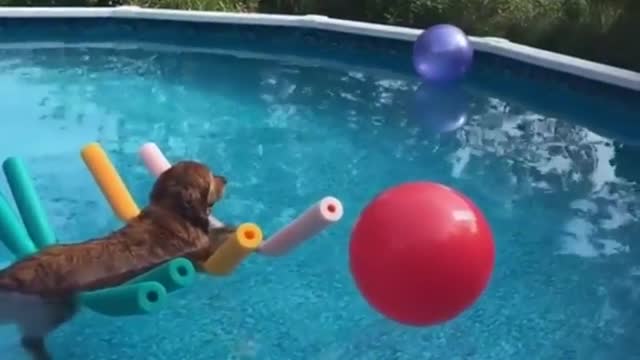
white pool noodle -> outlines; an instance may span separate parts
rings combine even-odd
[[[325,197],[308,209],[293,221],[270,237],[259,249],[259,253],[270,256],[278,256],[283,255],[290,251],[301,243],[317,234],[330,225],[340,220],[343,215],[343,208],[341,202],[337,199],[333,197]]]
[[[171,166],[170,162],[169,162],[155,143],[146,143],[140,148],[139,153],[146,167],[153,176],[157,178],[165,171],[169,169]]]
[[[155,143],[146,143],[140,148],[139,153],[146,167],[153,176],[157,178],[165,171],[169,169],[172,166]],[[210,226],[215,228],[225,226],[222,222],[210,214],[209,219]]]

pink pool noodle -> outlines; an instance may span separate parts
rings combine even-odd
[[[153,176],[158,177],[165,171],[171,167],[171,165],[155,143],[145,143],[140,149],[139,153],[145,165],[149,171]]]
[[[172,166],[163,154],[159,148],[155,143],[146,143],[139,149],[139,154],[148,170],[153,176],[157,177]],[[214,217],[210,215],[209,218],[210,225],[213,227],[222,227],[223,223]]]
[[[343,208],[341,202],[337,199],[333,197],[325,197],[308,209],[297,218],[273,235],[259,248],[259,252],[265,255],[274,256],[283,255],[288,252],[301,243],[317,234],[330,225],[340,220],[343,214]]]

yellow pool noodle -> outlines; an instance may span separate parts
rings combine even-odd
[[[250,223],[243,223],[236,230],[235,238],[228,240],[222,245],[217,250],[203,265],[204,270],[213,275],[228,275],[251,253],[257,250],[262,242],[263,236],[261,229],[256,224]]]
[[[81,152],[82,158],[97,184],[114,212],[122,221],[127,222],[137,216],[140,211],[129,191],[105,152],[99,144],[95,143],[91,143],[83,148]]]

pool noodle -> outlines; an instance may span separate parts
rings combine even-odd
[[[139,151],[139,154],[149,172],[156,178],[171,167],[171,163],[167,159],[155,143],[150,142],[142,145]],[[209,221],[211,226],[215,228],[225,226],[222,222],[210,214]]]
[[[96,143],[92,143],[83,148],[81,155],[87,167],[116,215],[124,222],[128,222],[139,214],[140,211],[117,171],[100,145]]]
[[[330,225],[340,220],[343,214],[343,207],[341,203],[337,198],[331,197],[325,197],[311,207],[289,224],[274,234],[269,240],[262,244],[258,251],[262,254],[270,256],[278,256],[283,255],[290,251],[304,241],[312,237]]]
[[[135,284],[152,281],[160,283],[165,289],[169,293],[185,287],[191,284],[195,279],[196,275],[196,271],[191,261],[185,258],[175,258],[127,282],[126,285]]]
[[[0,239],[10,252],[18,259],[26,257],[37,252],[37,248],[29,236],[27,231],[17,218],[14,212],[11,208],[6,198],[0,193]]]
[[[93,311],[104,315],[113,316],[125,316],[147,314],[156,310],[166,302],[167,292],[160,283],[151,281],[134,284],[125,285],[83,293],[77,296],[81,303]]]
[[[151,313],[164,304],[167,294],[190,285],[195,279],[195,269],[190,260],[183,258],[176,258],[155,268],[119,286],[80,294],[79,298],[82,304],[95,312],[110,316],[126,316]],[[155,294],[156,299],[148,298],[151,293]]]
[[[11,157],[4,161],[3,168],[8,183],[26,230],[32,241],[39,250],[56,243],[56,236],[48,221],[46,213],[43,207],[30,176],[23,161],[19,158]]]
[[[171,165],[167,158],[163,154],[155,143],[144,143],[138,152],[148,170],[153,176],[157,178],[165,171],[169,169]]]
[[[234,239],[225,241],[217,250],[203,265],[204,270],[208,273],[214,275],[228,275],[250,254],[257,250],[262,242],[263,237],[261,229],[255,224],[251,223],[244,223],[237,228]]]

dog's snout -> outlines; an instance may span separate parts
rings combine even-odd
[[[219,180],[223,185],[226,185],[227,183],[227,179],[223,176],[215,176],[215,178]]]

